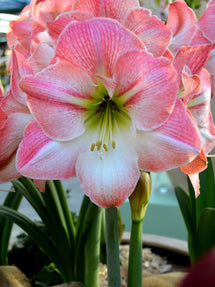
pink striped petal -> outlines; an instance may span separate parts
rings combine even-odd
[[[166,120],[167,120],[174,106],[178,93],[178,87],[176,81],[176,74],[172,64],[168,59],[162,58],[156,58],[144,51],[138,52],[134,51],[123,54],[118,60],[114,69],[114,76],[116,80],[118,92],[128,113],[132,119],[134,126],[139,129],[144,130],[151,129],[159,126]]]
[[[204,66],[206,64],[213,46],[211,45],[203,45],[201,46],[192,47],[188,47],[186,46],[181,48],[176,55],[174,62],[175,69],[177,70],[178,76],[178,83],[181,84],[181,77],[182,71],[185,65],[187,65],[190,69],[193,74],[197,74]]]
[[[52,138],[59,140],[69,140],[80,135],[85,131],[83,113],[87,110],[81,105],[90,97],[90,93],[94,90],[94,86],[89,76],[76,67],[65,61],[59,61],[54,65],[50,66],[46,69],[39,73],[34,77],[27,77],[22,80],[20,84],[21,88],[28,94],[28,103],[34,116],[41,126],[44,132]]]
[[[13,153],[10,158],[8,158],[7,162],[6,162],[2,165],[1,163],[0,170],[0,183],[8,182],[17,178],[21,177],[21,174],[17,171],[15,163],[16,159],[16,153]]]
[[[199,73],[199,77],[201,81],[201,90],[192,97],[188,103],[189,110],[194,118],[196,122],[199,126],[206,126],[208,123],[208,114],[210,113],[211,95],[210,76],[208,72],[204,69]]]
[[[199,94],[202,88],[201,81],[198,75],[193,75],[190,70],[187,66],[184,66],[184,68],[182,72],[183,93],[180,96],[181,99],[182,97],[185,103],[186,103],[190,101],[196,94]]]
[[[196,158],[189,163],[185,165],[180,167],[183,173],[188,174],[188,175],[191,174],[199,173],[206,169],[207,167],[207,159],[203,150]]]
[[[134,145],[136,149],[139,156],[139,165],[141,169],[154,172],[159,172],[171,169],[179,166],[184,165],[192,160],[200,153],[201,147],[201,137],[199,131],[197,127],[187,113],[184,106],[180,100],[177,100],[175,107],[171,115],[166,123],[159,128],[148,132],[137,132],[137,137]]]
[[[75,166],[77,158],[82,150],[86,148],[86,142],[82,138],[75,140],[71,142],[61,142],[53,141],[44,134],[38,124],[33,120],[28,126],[25,131],[25,136],[19,147],[17,155],[17,169],[25,176],[35,179],[40,179],[44,180],[53,179],[67,179],[75,176]]]
[[[211,75],[211,83],[212,95],[214,95],[215,93],[215,69],[214,71],[215,63],[215,49],[213,49],[210,54],[209,58],[205,66],[205,67]]]
[[[92,14],[96,17],[100,17],[100,16],[104,17],[104,10],[103,1],[101,0],[84,0],[86,1],[79,0],[75,0],[72,9],[75,10],[82,11],[86,11]]]
[[[9,23],[10,31],[9,35],[7,36],[8,38],[8,43],[10,48],[11,48],[19,42],[19,43],[29,51],[30,51],[31,32],[32,30],[32,21],[31,16],[30,9],[26,9],[26,10],[22,12],[20,16],[15,20],[14,20]]]
[[[103,0],[105,12],[105,16],[111,18],[115,19],[121,23],[123,23],[126,16],[133,10],[137,8],[139,8],[139,1],[137,0]]]
[[[64,13],[63,13],[58,16],[55,21],[51,21],[47,23],[48,32],[49,34],[55,42],[56,42],[60,34],[67,25],[73,21],[81,22],[93,18],[93,14],[90,13],[86,11],[72,11]]]
[[[40,71],[48,66],[52,57],[54,56],[54,48],[47,43],[41,43],[39,44],[38,44],[33,53],[29,59],[29,62],[34,73],[34,74]]]
[[[188,175],[194,189],[195,193],[195,197],[197,198],[199,196],[200,192],[200,186],[199,175],[197,172],[196,174],[192,174]]]
[[[63,58],[91,74],[101,74],[107,76],[111,76],[113,67],[120,54],[126,51],[144,48],[142,42],[132,33],[127,30],[117,22],[109,19],[97,18],[85,22],[68,25],[61,34],[58,40],[56,51],[56,57],[60,57]]]
[[[205,125],[200,127],[200,131],[202,136],[202,143],[205,153],[206,154],[207,154],[214,148],[215,144],[215,127],[213,119],[211,112],[209,112],[207,116],[207,126],[205,123]]]
[[[136,0],[86,0],[84,1],[80,0],[76,0],[73,6],[73,10],[76,10],[87,11],[91,13],[96,17],[106,17],[110,18],[115,19],[120,22],[122,22],[128,13],[129,13],[134,9],[138,7],[139,7],[139,2]]]
[[[33,18],[36,21],[45,28],[48,21],[53,21],[56,17],[59,14],[68,11],[70,11],[72,6],[73,2],[72,0],[63,0],[65,1],[59,0],[32,0],[30,5]]]
[[[213,0],[211,0],[208,4],[208,6],[206,10],[201,17],[198,22],[198,25],[200,29],[207,38],[209,40],[213,43],[215,42],[215,32],[214,28],[215,24],[215,1]]]
[[[23,56],[23,55],[18,52],[12,49],[11,73],[11,79],[10,83],[11,87],[11,91],[13,95],[13,96],[20,104],[25,105],[26,105],[26,96],[24,92],[19,88],[19,83],[21,78],[27,75],[32,74],[32,70],[29,62]]]
[[[28,114],[14,113],[8,117],[8,118],[4,126],[0,131],[1,144],[0,147],[0,166],[6,165],[9,159],[10,159],[17,149],[19,144],[23,137],[24,128],[25,128],[32,118],[32,116]]]
[[[167,24],[167,27],[171,30],[173,38],[171,42],[171,49],[175,52],[177,52],[182,46],[189,45],[190,42],[197,28],[196,23],[196,16],[193,10],[187,6],[186,1],[177,0],[175,1],[169,5],[169,12]]]
[[[127,17],[124,23],[125,27],[129,29],[133,32],[142,40],[148,51],[152,53],[155,56],[160,56],[164,54],[169,44],[171,37],[171,32],[162,21],[155,16],[150,16],[150,11],[143,8],[139,8],[132,11]]]
[[[12,113],[17,113],[30,114],[30,112],[26,104],[22,104],[14,98],[13,94],[11,90],[9,90],[9,91],[6,95],[2,100],[1,103],[1,107],[4,112],[8,115]]]
[[[100,206],[103,207],[120,206],[127,199],[134,189],[139,178],[138,157],[131,147],[126,147],[124,143],[119,146],[101,155],[95,152],[87,151],[79,156],[76,167],[78,177],[82,187],[86,194],[90,197],[91,201]]]

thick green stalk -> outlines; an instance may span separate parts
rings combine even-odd
[[[105,210],[106,220],[106,240],[107,256],[108,278],[108,286],[111,287],[121,287],[120,267],[119,252],[118,225],[118,221],[117,208],[115,207],[110,207]]]
[[[95,214],[92,221],[89,227],[89,229],[86,240],[85,249],[85,285],[88,287],[99,287],[99,273],[100,251],[100,245],[101,229],[101,225],[102,209],[98,206]]]
[[[130,241],[129,263],[128,270],[128,287],[133,287],[133,286],[137,287],[141,287],[142,285],[142,236],[143,220],[142,220],[138,222],[132,221],[132,225]]]

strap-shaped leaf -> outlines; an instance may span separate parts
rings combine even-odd
[[[215,209],[213,208],[205,208],[202,212],[200,216],[197,233],[198,231],[198,256],[201,256],[206,253],[214,246],[215,246]]]
[[[0,206],[0,215],[10,220],[21,228],[38,244],[55,264],[65,281],[67,281],[67,276],[65,272],[64,266],[61,259],[58,254],[57,249],[57,248],[52,242],[49,238],[48,235],[39,228],[36,223],[33,222],[28,218],[22,214],[10,208],[4,206]]]
[[[190,258],[191,262],[193,262],[196,256],[197,248],[197,232],[196,225],[195,212],[195,208],[194,210],[189,196],[184,190],[179,187],[175,188],[176,197],[178,201],[181,212],[187,229],[188,235],[188,246]]]
[[[12,229],[13,225],[13,222],[4,217],[0,217],[0,229],[1,233],[0,238],[0,251],[1,249],[0,256],[0,265],[7,265],[8,263],[8,256],[7,258],[8,251],[8,247],[10,239]],[[19,207],[23,196],[22,195],[20,192],[9,192],[7,195],[5,200],[3,204],[5,206],[13,208],[15,210],[17,210]]]
[[[214,171],[212,162],[211,158],[208,158],[208,168],[199,174],[200,182],[200,194],[196,200],[196,210],[197,220],[198,222],[201,213],[204,208],[208,207],[215,208],[215,186]]]

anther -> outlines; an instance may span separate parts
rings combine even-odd
[[[107,145],[105,144],[103,144],[103,147],[106,152],[108,151]]]
[[[94,142],[91,146],[90,150],[93,151],[94,151],[95,145],[95,144]]]
[[[97,147],[98,152],[101,148],[102,142],[101,141],[97,141],[95,145],[97,146]]]
[[[112,148],[115,149],[116,145],[115,146],[115,141],[112,141]]]

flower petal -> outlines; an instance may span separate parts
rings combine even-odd
[[[80,22],[93,18],[93,15],[90,13],[86,11],[72,11],[64,13],[63,13],[58,16],[55,21],[51,21],[47,23],[48,32],[49,34],[55,42],[56,42],[60,34],[67,25],[74,21]]]
[[[139,52],[133,51],[124,54],[119,58],[114,69],[114,77],[116,80],[118,92],[129,115],[132,119],[133,124],[137,128],[143,130],[151,129],[157,127],[167,120],[174,106],[178,93],[178,88],[176,80],[176,74],[172,64],[168,59],[162,58],[155,58],[150,54],[144,51]]]
[[[190,69],[193,74],[197,74],[204,66],[206,64],[213,46],[211,45],[200,45],[202,46],[190,47],[185,46],[180,49],[176,55],[174,62],[175,69],[177,70],[178,76],[178,83],[181,84],[181,77],[182,71],[185,65],[187,65]]]
[[[6,121],[4,126],[0,131],[1,144],[0,147],[0,166],[2,166],[7,163],[9,158],[11,158],[11,157],[17,149],[19,144],[23,137],[24,128],[25,128],[32,118],[33,117],[29,114],[14,113],[9,115],[7,121]]]
[[[16,153],[13,153],[4,164],[0,166],[0,183],[8,182],[14,179],[21,177],[21,174],[17,171],[15,163],[16,159]]]
[[[184,106],[180,100],[177,100],[175,107],[171,115],[166,123],[159,128],[148,132],[137,132],[137,137],[134,143],[136,149],[139,156],[139,165],[141,169],[154,172],[159,172],[171,169],[179,166],[184,165],[192,160],[200,153],[201,147],[201,137],[199,131],[197,127],[187,113]]]
[[[68,11],[70,11],[72,6],[73,2],[72,0],[63,0],[65,1],[59,0],[32,0],[30,6],[31,4],[31,13],[33,17],[33,19],[39,23],[39,24],[45,28],[46,28],[46,23],[55,19],[56,16],[61,13]]]
[[[215,1],[213,0],[211,0],[208,4],[208,6],[206,10],[201,17],[198,22],[198,27],[199,25],[200,29],[208,39],[213,43],[215,42],[215,33],[214,29],[215,21]]]
[[[134,9],[127,17],[124,23],[125,27],[134,32],[143,42],[149,52],[150,52],[155,56],[162,56],[167,49],[171,38],[171,32],[162,21],[155,16],[150,16],[150,11],[143,8]]]
[[[107,76],[111,76],[113,67],[119,55],[127,50],[144,49],[142,42],[132,33],[127,30],[117,22],[109,19],[97,18],[85,22],[77,23],[72,23],[65,28],[59,37],[56,49],[56,57],[63,58],[91,74],[101,74]]]
[[[92,202],[102,207],[120,206],[127,199],[134,189],[139,178],[138,159],[136,154],[133,149],[121,144],[116,146],[116,148],[102,154],[95,152],[87,151],[79,156],[76,166],[77,173],[82,187],[85,192],[90,198]]]
[[[67,142],[61,142],[53,141],[46,136],[42,131],[38,124],[33,120],[28,126],[25,131],[25,136],[19,147],[17,155],[17,169],[25,176],[35,179],[67,179],[71,177],[75,176],[75,164],[80,152],[85,148],[86,143],[83,139],[79,140],[80,139]]]
[[[202,150],[200,154],[193,160],[189,163],[185,165],[180,167],[183,173],[184,173],[189,175],[190,174],[200,173],[201,172],[207,168],[207,159],[205,154],[203,150]]]
[[[171,49],[175,52],[177,52],[182,46],[189,45],[190,42],[197,28],[196,23],[196,16],[193,10],[187,6],[187,5],[185,1],[177,1],[177,0],[170,4],[169,5],[169,13],[168,17],[167,26],[171,31],[173,36],[173,38],[171,42]]]
[[[85,110],[82,105],[89,97],[91,92],[94,91],[94,86],[89,76],[81,70],[65,61],[59,61],[55,64],[50,66],[36,75],[35,77],[27,77],[21,80],[20,86],[28,95],[28,103],[34,116],[41,126],[44,132],[52,138],[59,140],[69,140],[80,135],[84,132],[84,121],[83,114]]]

